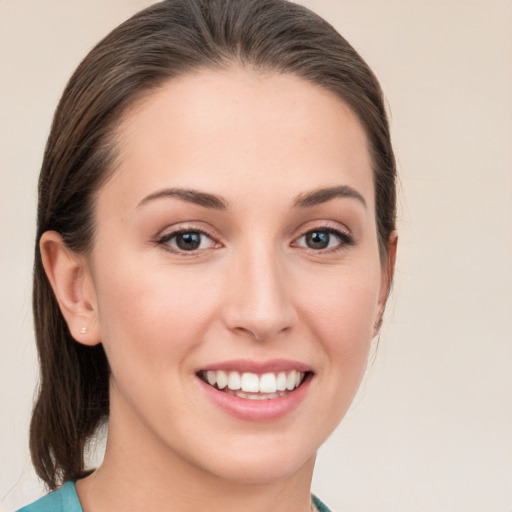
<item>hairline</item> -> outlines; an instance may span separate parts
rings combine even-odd
[[[375,153],[369,134],[369,129],[361,116],[341,92],[293,70],[267,64],[259,65],[250,61],[235,56],[221,60],[185,65],[175,74],[163,75],[152,83],[147,84],[131,95],[127,96],[124,101],[114,112],[113,118],[104,126],[110,128],[111,133],[105,137],[100,150],[106,151],[106,165],[94,191],[91,195],[91,237],[84,253],[89,255],[94,245],[94,234],[96,230],[96,208],[98,195],[103,187],[112,179],[116,172],[122,164],[120,157],[123,151],[123,129],[129,117],[133,115],[138,109],[144,108],[144,104],[173,81],[200,74],[205,71],[218,72],[228,72],[234,70],[253,71],[262,75],[270,75],[275,74],[292,76],[332,94],[350,111],[362,128],[365,138],[365,144],[370,162],[372,174],[373,196],[375,206],[374,211],[377,223],[378,221],[376,168]],[[383,264],[388,253],[387,240],[380,240],[380,234],[378,228],[376,233],[381,260]]]

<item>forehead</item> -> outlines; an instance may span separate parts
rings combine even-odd
[[[133,196],[143,196],[165,186],[183,186],[225,195],[240,193],[247,195],[249,185],[252,196],[260,192],[270,200],[278,191],[296,194],[305,189],[343,184],[356,187],[364,196],[373,209],[373,179],[365,131],[353,111],[334,93],[290,74],[266,73],[234,68],[226,70],[201,70],[169,81],[134,105],[124,116],[117,133],[119,149],[116,170],[105,188],[122,187],[127,201]]]

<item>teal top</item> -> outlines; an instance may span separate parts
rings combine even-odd
[[[83,512],[82,508],[77,495],[74,481],[66,481],[62,487],[55,491],[50,493],[31,504],[20,509],[16,512]],[[326,505],[321,502],[318,498],[313,495],[312,498],[314,504],[319,512],[330,512]]]
[[[31,504],[20,509],[16,512],[83,512],[82,508],[77,495],[74,481],[67,481],[57,490],[50,493]]]

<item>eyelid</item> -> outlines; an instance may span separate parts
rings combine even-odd
[[[173,226],[169,226],[159,232],[154,238],[154,243],[162,247],[169,252],[180,256],[191,257],[196,256],[208,250],[221,247],[222,243],[218,239],[220,238],[209,229],[187,222]],[[178,235],[186,232],[193,232],[202,234],[212,240],[212,247],[187,251],[173,248],[167,243]]]
[[[320,220],[309,221],[304,223],[296,229],[297,234],[295,238],[298,238],[303,235],[312,231],[319,230],[328,230],[341,233],[349,237],[353,238],[354,236],[352,232],[346,225],[336,221],[319,219]]]
[[[202,222],[200,226],[192,221],[166,227],[154,237],[154,243],[163,247],[167,251],[181,256],[190,257],[196,256],[209,250],[223,247],[223,243],[219,241],[220,237],[213,229],[204,226]],[[298,233],[293,239],[290,245],[293,247],[298,247],[315,254],[334,253],[345,248],[356,244],[355,238],[350,229],[341,223],[333,221],[311,221],[304,224],[298,229]],[[187,251],[173,248],[167,242],[181,233],[193,232],[200,233],[213,241],[212,246],[206,248]],[[339,246],[332,248],[320,249],[316,249],[300,246],[296,242],[313,231],[326,231],[332,233],[340,239]]]
[[[291,246],[300,247],[315,254],[329,253],[329,252],[333,253],[356,244],[356,240],[350,229],[344,225],[337,222],[329,221],[318,221],[313,223],[309,222],[305,225],[301,226],[299,235],[294,238]],[[340,245],[334,248],[318,249],[314,249],[297,245],[297,241],[308,234],[315,231],[325,231],[334,234],[340,239]]]

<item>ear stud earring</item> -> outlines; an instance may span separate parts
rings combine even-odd
[[[81,334],[86,334],[87,330],[87,328],[86,327],[82,327],[80,331]]]

